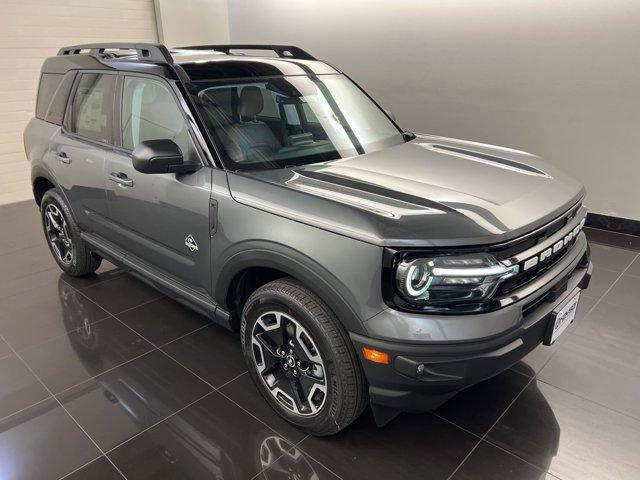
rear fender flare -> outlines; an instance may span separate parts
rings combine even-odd
[[[71,209],[71,205],[64,189],[60,187],[59,183],[56,181],[55,177],[49,169],[41,165],[37,165],[31,168],[31,186],[33,191],[34,182],[38,178],[44,178],[53,184],[54,186],[59,192],[69,207],[73,214],[74,213]],[[35,200],[35,192],[33,192],[34,198]]]

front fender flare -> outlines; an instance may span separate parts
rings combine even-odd
[[[222,265],[213,288],[215,301],[219,306],[228,311],[227,296],[231,283],[238,273],[248,268],[255,267],[272,268],[283,272],[299,281],[322,299],[334,312],[338,317],[347,331],[363,335],[367,334],[364,324],[355,310],[352,306],[356,301],[348,287],[321,265],[312,259],[296,250],[284,245],[270,242],[259,241],[243,245],[242,250],[232,253],[222,261]]]

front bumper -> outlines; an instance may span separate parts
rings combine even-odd
[[[573,259],[556,272],[553,280],[548,282],[533,295],[526,297],[512,306],[510,310],[517,309],[518,319],[514,327],[502,333],[459,342],[444,341],[434,342],[401,342],[370,338],[355,334],[350,334],[357,352],[361,355],[363,346],[389,353],[389,364],[385,365],[362,360],[363,367],[370,386],[369,391],[372,404],[403,411],[422,412],[434,409],[461,390],[478,382],[496,375],[516,363],[542,342],[556,307],[562,304],[579,291],[588,287],[592,271],[588,248],[583,237],[584,245],[579,246]],[[472,322],[490,314],[479,314],[466,317]]]

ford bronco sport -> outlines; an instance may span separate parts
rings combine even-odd
[[[583,186],[534,155],[515,150],[448,138],[406,132],[349,77],[297,47],[277,45],[205,45],[171,50],[159,44],[101,44],[66,47],[43,64],[35,114],[24,134],[26,154],[31,164],[34,197],[40,208],[44,233],[57,264],[70,276],[94,273],[103,257],[238,333],[250,375],[267,402],[285,419],[308,433],[328,436],[348,426],[370,402],[377,424],[385,424],[401,411],[421,412],[436,408],[459,391],[508,368],[541,343],[551,345],[573,319],[581,289],[587,288],[592,270],[584,227]]]

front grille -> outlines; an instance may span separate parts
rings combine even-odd
[[[571,251],[576,239],[573,239],[567,248],[566,247],[552,255],[543,262],[510,278],[500,285],[498,292],[498,296],[508,294],[526,285],[543,275],[560,261]]]
[[[566,291],[569,280],[576,270],[574,269],[559,280],[556,283],[551,289],[536,299],[524,305],[522,309],[522,313],[524,317],[545,303],[556,300],[562,293]],[[582,257],[575,269],[582,268],[588,268],[590,254],[588,249]]]
[[[572,248],[577,238],[572,238],[569,244],[540,263],[529,269],[521,271],[501,284],[498,289],[497,296],[503,296],[521,288],[543,275],[565,257]],[[537,231],[522,241],[510,246],[509,250],[500,252],[499,258],[509,258],[509,257],[541,243],[564,228],[576,215],[580,208],[580,203],[569,211]]]
[[[506,259],[530,248],[542,242],[556,233],[566,226],[575,216],[582,205],[578,204],[569,211],[544,226],[522,238],[511,242],[501,247],[495,253],[499,259]]]

